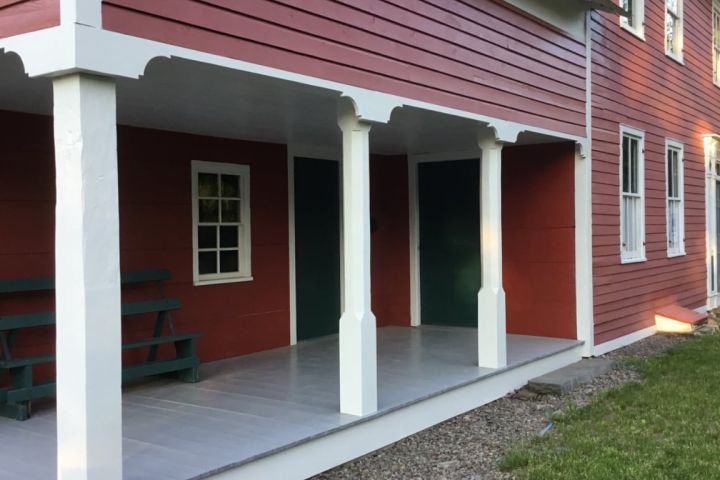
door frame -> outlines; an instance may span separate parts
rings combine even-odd
[[[434,153],[408,154],[409,226],[410,230],[409,234],[410,272],[410,300],[411,326],[421,326],[420,258],[419,243],[419,199],[418,176],[418,163],[426,163],[465,160],[475,158],[481,162],[481,151],[479,147],[475,149],[450,152]],[[480,196],[477,201],[480,202]]]
[[[295,177],[294,170],[296,157],[335,161],[339,163],[339,181],[340,217],[340,299],[341,312],[344,305],[344,270],[343,213],[342,150],[341,146],[333,147],[288,143],[287,148],[288,195],[288,229],[289,251],[289,323],[290,345],[297,345],[297,321],[296,254],[294,183]]]
[[[720,146],[720,135],[704,135],[705,162],[706,198],[706,247],[707,309],[717,308],[720,304],[720,290],[717,277],[718,253],[718,246],[717,235],[719,226],[716,220],[717,210],[717,184],[720,180],[716,167],[720,161],[718,157]]]

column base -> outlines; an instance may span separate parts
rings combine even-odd
[[[504,368],[507,364],[507,343],[506,336],[505,293],[503,289],[495,290],[491,288],[482,288],[478,294],[478,366],[485,368]]]
[[[372,312],[355,313],[345,312],[341,316],[339,328],[340,407],[341,413],[358,416],[366,415],[377,411],[377,365],[376,318]]]

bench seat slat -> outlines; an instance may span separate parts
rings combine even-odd
[[[196,367],[200,365],[197,357],[182,358],[167,360],[149,362],[125,367],[122,372],[122,377],[123,381],[127,381],[150,376],[163,374]]]
[[[164,336],[145,339],[124,343],[122,347],[124,350],[163,344],[167,344],[182,341],[189,340],[203,336],[199,333],[190,333],[192,334],[187,334],[171,336]]]
[[[54,290],[55,286],[55,281],[54,277],[35,277],[33,278],[11,279],[0,280],[0,293],[13,293]],[[121,273],[121,284],[125,285],[150,282],[167,281],[171,280],[171,272],[167,269],[157,269],[153,270],[147,270]]]
[[[56,316],[54,312],[41,312],[39,313],[13,315],[0,317],[0,331],[39,326],[54,325],[56,322]],[[181,307],[180,300],[172,298],[161,299],[128,303],[122,305],[121,309],[123,316],[129,316],[150,313],[156,313],[162,311],[176,310]]]
[[[56,357],[53,355],[41,355],[43,356],[38,356],[15,358],[8,360],[0,359],[0,368],[6,369],[11,368],[15,368],[24,366],[37,365],[35,364],[54,362]]]

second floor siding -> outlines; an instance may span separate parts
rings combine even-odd
[[[348,0],[257,0],[249,3],[229,0],[154,0],[105,0],[103,6],[103,26],[107,29],[259,64],[539,127],[584,136],[585,116],[585,47],[582,42],[542,24],[500,2],[488,0],[370,0],[359,2]]]
[[[713,82],[712,41],[712,0],[684,0],[684,43],[682,64],[665,53],[665,0],[645,0],[644,41],[619,26],[617,16],[594,13],[592,24],[593,228],[594,281],[596,344],[654,325],[653,314],[656,308],[674,303],[693,308],[706,304],[705,194],[703,135],[720,132],[720,90]],[[620,257],[620,124],[644,131],[644,196],[645,262],[622,264]],[[668,257],[666,186],[666,143],[669,139],[684,146],[684,223],[685,255]]]

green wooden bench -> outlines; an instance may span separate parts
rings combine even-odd
[[[177,334],[170,313],[180,308],[180,300],[165,297],[162,283],[170,279],[170,271],[163,269],[121,273],[121,285],[156,283],[159,291],[159,298],[122,304],[122,318],[146,314],[156,314],[152,337],[129,342],[122,345],[123,350],[146,348],[148,353],[144,362],[123,367],[122,380],[127,381],[149,376],[170,374],[183,381],[190,382],[199,382],[199,359],[196,352],[196,342],[201,333]],[[7,371],[10,377],[9,387],[0,389],[0,415],[19,420],[27,420],[31,414],[31,403],[33,399],[55,395],[56,387],[55,381],[38,383],[33,381],[33,365],[55,362],[55,354],[19,357],[13,356],[13,348],[19,331],[35,327],[55,325],[56,319],[55,311],[10,315],[0,315],[0,383]],[[55,290],[54,278],[29,278],[13,280],[0,280],[0,294],[18,294]],[[157,361],[158,347],[164,344],[175,344],[175,358]],[[163,335],[166,324],[170,335]]]

